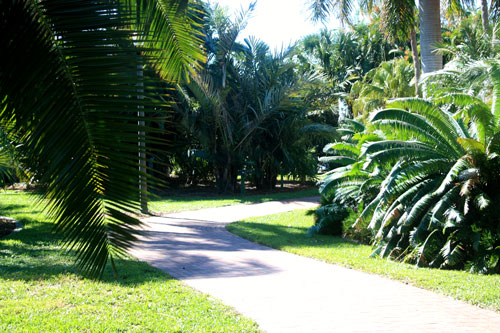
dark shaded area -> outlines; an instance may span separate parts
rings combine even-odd
[[[221,194],[212,183],[206,184],[205,186],[201,185],[184,187],[178,187],[167,189],[157,190],[154,196],[150,197],[151,201],[159,201],[164,199],[164,197],[171,198],[174,200],[190,201],[191,200],[199,200],[205,198],[216,199],[236,198],[234,197],[241,198],[245,200],[256,200],[251,196],[262,195],[268,196],[292,194],[299,191],[317,189],[314,181],[309,182],[291,181],[284,181],[282,188],[279,183],[278,186],[271,190],[259,190],[247,184],[246,187],[244,196],[238,195],[233,195]],[[258,202],[256,201],[248,201],[251,202]]]
[[[0,279],[7,280],[34,281],[47,280],[65,275],[75,275],[84,278],[74,263],[76,258],[74,251],[66,250],[62,247],[62,236],[53,232],[54,224],[46,220],[40,221],[32,217],[41,212],[26,204],[3,204],[0,200],[0,215],[11,216],[23,223],[24,227],[21,231],[0,238]],[[106,283],[117,283],[127,285],[132,285],[152,281],[167,281],[173,278],[145,263],[130,259],[123,259],[115,262],[119,275],[116,279],[109,263],[107,266],[102,281]]]
[[[61,246],[61,238],[51,232],[52,228],[51,223],[39,223],[32,220],[29,227],[8,237],[8,239],[21,242],[0,242],[0,278],[7,280],[13,280],[30,281],[47,280],[62,275],[72,275],[83,276],[74,263],[76,257],[73,251],[65,251]],[[102,282],[113,283],[118,283],[126,285],[138,284],[150,281],[167,281],[173,278],[152,267],[146,263],[128,259],[116,260],[116,266],[119,274],[116,279],[109,264],[107,265]]]
[[[15,230],[15,223],[10,222],[6,221],[2,221],[0,218],[0,238],[9,234],[13,231]]]

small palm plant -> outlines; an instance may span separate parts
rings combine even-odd
[[[414,87],[410,83],[414,75],[412,65],[401,57],[394,60],[383,62],[380,66],[369,71],[361,81],[357,81],[353,86],[350,93],[350,98],[353,102],[352,109],[355,117],[366,119],[371,112],[377,109],[384,107],[387,99],[402,97],[411,97],[415,95]]]

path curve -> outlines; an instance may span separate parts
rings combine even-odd
[[[500,332],[500,314],[473,306],[453,299],[382,277],[353,270],[276,250],[247,241],[226,231],[224,226],[229,223],[253,216],[260,216],[317,206],[318,197],[247,205],[240,205],[171,214],[163,217],[152,217],[144,220],[147,225],[145,237],[129,252],[134,256],[164,271],[200,291],[212,295],[241,313],[255,320],[263,330],[270,332]]]

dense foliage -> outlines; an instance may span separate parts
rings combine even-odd
[[[320,190],[326,202],[322,209],[340,203],[357,214],[357,220],[350,230],[371,231],[374,254],[414,263],[421,266],[470,270],[483,273],[500,273],[500,220],[498,216],[500,176],[499,152],[500,120],[498,97],[500,90],[500,64],[489,35],[473,24],[472,17],[451,34],[461,37],[452,44],[443,45],[441,49],[451,55],[444,69],[424,78],[423,87],[428,98],[397,98],[386,103],[385,99],[396,97],[401,84],[385,90],[382,85],[391,83],[390,79],[382,79],[374,89],[370,84],[378,82],[372,78],[386,72],[387,63],[383,64],[364,80],[357,100],[360,110],[370,114],[364,126],[358,125],[354,131],[353,120],[339,128],[339,133],[348,134],[338,141],[325,147],[326,156],[321,161],[335,164],[322,180]],[[370,94],[362,94],[364,87],[371,93],[377,92],[373,101],[369,100]],[[405,69],[390,72],[393,77],[404,75]],[[484,39],[476,38],[480,32]],[[357,210],[361,203],[364,209]]]
[[[470,269],[481,272],[500,272],[500,245],[498,212],[500,92],[498,1],[482,1],[476,13],[471,1],[447,1],[444,18],[439,16],[440,1],[412,1],[360,1],[362,12],[371,16],[368,23],[352,23],[353,1],[309,1],[315,18],[323,19],[338,8],[350,29],[331,30],[305,37],[292,48],[272,53],[267,45],[256,38],[238,39],[256,3],[232,18],[218,5],[186,0],[114,1],[8,0],[0,4],[0,43],[4,49],[0,74],[0,180],[2,185],[16,179],[28,179],[44,187],[49,209],[55,217],[69,247],[78,250],[81,268],[97,277],[109,259],[121,254],[136,239],[138,220],[130,216],[138,210],[147,211],[145,180],[158,183],[175,178],[182,183],[214,182],[220,192],[237,192],[249,183],[260,189],[273,189],[280,175],[304,179],[326,171],[319,190],[324,198],[311,233],[347,234],[361,240],[370,234],[376,254],[409,261],[425,266]],[[425,74],[420,80],[420,63]]]
[[[232,20],[221,7],[207,8],[205,25],[203,31],[208,58],[200,70],[190,76],[183,86],[178,86],[178,98],[177,115],[180,119],[178,130],[182,135],[193,139],[185,145],[182,155],[192,155],[200,166],[201,162],[208,166],[205,170],[213,175],[220,192],[235,192],[239,190],[238,175],[242,181],[248,180],[259,189],[272,189],[276,184],[278,174],[302,178],[314,176],[316,167],[314,156],[308,153],[314,142],[309,134],[328,134],[330,130],[324,127],[312,127],[312,121],[308,119],[305,101],[298,93],[302,81],[290,60],[289,50],[272,54],[266,44],[253,37],[248,38],[243,43],[237,42],[238,35],[245,26],[247,17],[252,10],[253,6]],[[181,169],[189,168],[190,164],[184,164]]]

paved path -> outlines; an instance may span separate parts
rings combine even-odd
[[[226,231],[223,227],[228,223],[252,216],[259,216],[316,206],[317,197],[302,200],[234,206],[171,214],[164,217],[153,217],[145,220],[148,225],[147,238],[130,251],[133,255],[165,271],[202,292],[212,295],[241,313],[256,320],[262,329],[269,332],[500,332],[500,314],[482,309],[424,290],[378,276],[352,270],[264,247],[242,239]]]

